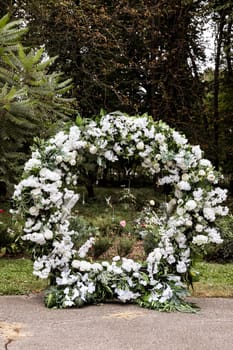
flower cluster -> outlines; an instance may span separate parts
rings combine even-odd
[[[67,131],[62,131],[33,151],[31,159],[25,164],[23,179],[15,188],[14,197],[16,204],[15,214],[25,217],[25,225],[22,239],[29,241],[34,248],[34,274],[42,278],[51,278],[53,301],[60,308],[103,300],[111,296],[124,301],[132,301],[147,307],[161,308],[161,305],[174,304],[185,291],[185,286],[180,282],[191,266],[191,252],[195,246],[201,246],[210,242],[221,243],[221,237],[214,225],[215,217],[227,214],[227,208],[222,205],[226,198],[226,190],[217,187],[219,176],[208,159],[202,159],[202,152],[199,146],[191,146],[185,137],[162,122],[155,122],[146,115],[139,117],[130,117],[119,112],[104,115],[99,121],[90,120],[84,121],[80,126],[71,126]],[[79,234],[70,229],[69,221],[72,209],[80,198],[73,190],[81,178],[81,171],[89,161],[94,162],[102,169],[109,164],[126,160],[136,163],[140,171],[150,175],[158,174],[158,185],[169,184],[173,190],[173,198],[168,202],[163,204],[163,208],[158,215],[151,211],[149,217],[145,219],[141,232],[142,237],[146,236],[148,226],[151,233],[156,231],[158,242],[143,265],[129,259],[115,257],[112,262],[92,263],[84,259],[96,238],[92,237],[76,251],[73,241]]]

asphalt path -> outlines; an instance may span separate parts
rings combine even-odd
[[[213,298],[189,298],[201,308],[197,314],[188,314],[176,312],[172,313],[163,313],[152,310],[143,309],[136,305],[110,304],[84,307],[79,309],[47,309],[43,302],[43,294],[25,296],[0,296],[0,350],[233,350],[233,299]]]

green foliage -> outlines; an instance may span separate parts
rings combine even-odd
[[[134,113],[148,111],[156,119],[160,116],[182,126],[185,119],[191,120],[190,111],[194,114],[194,106],[198,108],[202,92],[197,70],[197,59],[202,56],[202,49],[199,42],[201,24],[200,15],[203,3],[197,1],[168,1],[146,2],[142,1],[126,2],[122,0],[115,2],[101,0],[96,4],[89,0],[83,0],[76,6],[73,0],[59,2],[54,0],[49,1],[45,0],[18,0],[14,9],[14,15],[18,17],[21,11],[25,11],[30,29],[27,35],[27,40],[34,45],[45,43],[47,51],[51,57],[59,52],[60,56],[55,65],[64,69],[73,78],[75,85],[73,92],[79,99],[79,109],[81,114],[89,117],[98,113],[101,106],[108,111],[119,110]]]
[[[27,252],[23,241],[19,239],[19,237],[22,231],[22,223],[18,222],[15,222],[14,219],[8,211],[4,211],[0,213],[0,256],[9,255],[15,255],[24,253],[25,254]]]
[[[210,245],[207,250],[207,253],[205,257],[206,260],[220,263],[224,263],[233,262],[233,218],[232,214],[217,220],[216,225],[219,229],[220,230],[223,241],[224,242],[219,245]]]
[[[95,242],[93,246],[93,255],[95,259],[96,259],[102,255],[104,253],[111,247],[112,243],[110,238],[105,236],[106,237],[99,237]]]
[[[0,147],[0,155],[1,159],[0,172],[0,181],[6,184],[9,190],[11,185],[15,182],[17,177],[21,171],[22,164],[25,162],[29,148],[34,136],[48,135],[48,130],[49,124],[57,119],[64,120],[74,114],[72,107],[73,100],[63,97],[71,88],[71,79],[64,80],[59,72],[49,73],[50,67],[54,62],[55,58],[47,58],[44,48],[36,49],[32,49],[25,47],[21,44],[22,37],[27,31],[23,20],[9,21],[9,16],[5,15],[0,21],[0,120],[1,124],[0,135],[1,142]]]
[[[90,236],[95,236],[99,234],[99,228],[97,227],[92,226],[83,216],[79,215],[75,216],[73,216],[70,221],[70,225],[69,227],[70,229],[75,231],[75,235],[73,240],[76,246],[75,247],[76,249],[80,247]]]
[[[118,243],[117,249],[118,255],[122,257],[127,256],[132,250],[133,246],[136,240],[131,237],[124,236],[122,237],[121,237]]]

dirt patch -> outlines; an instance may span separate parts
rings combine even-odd
[[[12,323],[4,322],[0,321],[0,335],[6,340],[5,347],[6,350],[8,349],[8,345],[12,342],[17,340],[27,335],[23,330],[24,326],[23,324],[19,323]]]

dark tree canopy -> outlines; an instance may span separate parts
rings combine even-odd
[[[99,112],[101,107],[109,111],[118,109],[131,113],[141,113],[147,111],[156,119],[162,118],[174,125],[179,126],[189,122],[191,117],[190,109],[194,115],[200,104],[202,90],[197,71],[197,60],[201,57],[202,53],[198,40],[199,29],[198,18],[199,5],[197,1],[186,0],[178,1],[145,1],[141,0],[131,1],[109,1],[103,0],[96,3],[89,0],[84,0],[79,3],[70,0],[64,1],[44,0],[40,1],[16,0],[15,15],[19,16],[24,15],[28,22],[30,29],[27,39],[32,45],[44,44],[50,56],[59,55],[56,65],[74,79],[75,87],[73,93],[78,100],[80,113],[84,116],[90,116]]]

